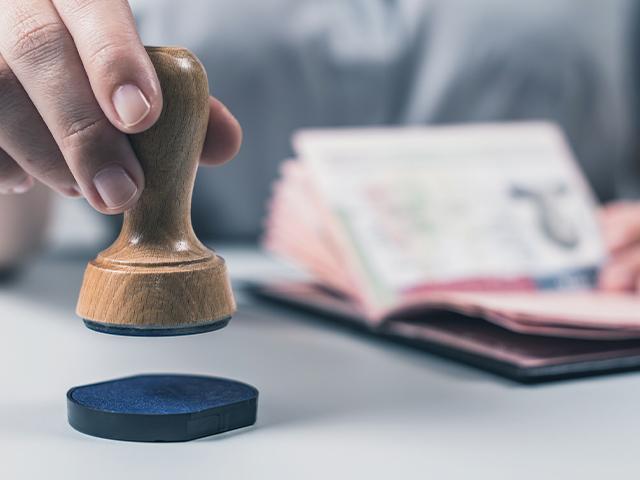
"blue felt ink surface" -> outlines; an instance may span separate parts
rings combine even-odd
[[[197,412],[255,398],[257,392],[254,388],[242,383],[220,378],[183,375],[142,375],[75,388],[71,397],[81,405],[98,410],[118,413],[161,414],[176,414]]]

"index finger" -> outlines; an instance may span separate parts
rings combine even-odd
[[[156,122],[162,110],[162,94],[155,70],[139,38],[131,10],[126,0],[52,0],[61,18],[73,39],[88,77],[93,92],[102,110],[112,124],[125,133],[137,133],[145,130]]]

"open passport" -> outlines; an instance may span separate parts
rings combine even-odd
[[[308,273],[304,280],[273,281],[253,286],[253,293],[356,323],[377,334],[416,345],[522,380],[537,380],[640,367],[640,296],[601,293],[594,289],[599,268],[606,259],[596,215],[597,203],[560,129],[549,123],[538,122],[431,127],[306,130],[295,133],[293,143],[296,159],[285,161],[274,189],[265,226],[264,247]]]

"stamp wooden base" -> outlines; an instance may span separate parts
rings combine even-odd
[[[205,71],[197,58],[185,49],[148,47],[147,51],[156,69],[163,93],[163,110],[159,120],[152,128],[140,134],[130,136],[131,144],[145,172],[145,189],[136,206],[125,213],[123,227],[118,239],[87,266],[77,308],[78,315],[82,317],[89,328],[107,333],[154,336],[199,333],[224,327],[235,310],[235,303],[224,260],[202,244],[193,233],[190,216],[191,197],[197,166],[207,130],[209,107],[208,83]]]
[[[105,333],[148,336],[183,335],[215,330],[226,326],[235,310],[235,303],[224,260],[212,253],[209,258],[188,264],[146,265],[117,264],[99,257],[87,266],[78,304],[77,311],[89,328]]]

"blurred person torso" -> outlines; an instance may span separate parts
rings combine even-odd
[[[633,1],[557,0],[526,2],[507,0],[222,0],[132,0],[132,4],[144,43],[151,45],[181,45],[193,50],[208,70],[211,92],[221,99],[238,118],[244,129],[244,146],[236,159],[224,167],[200,169],[194,195],[193,216],[196,229],[203,238],[254,239],[259,235],[265,204],[280,162],[291,155],[290,134],[298,128],[333,126],[427,124],[529,119],[553,119],[564,128],[598,197],[604,201],[617,197],[632,197],[640,194],[640,179],[633,161],[634,113],[630,97],[633,86],[628,64],[630,53],[629,15]]]

